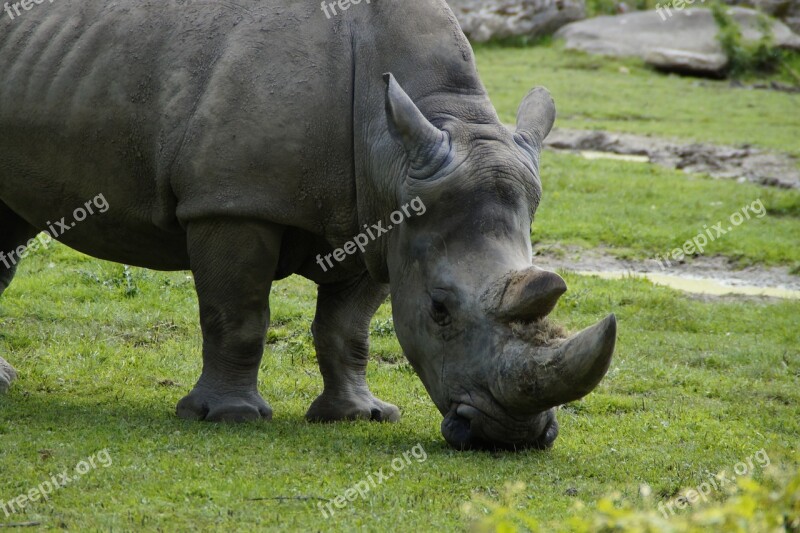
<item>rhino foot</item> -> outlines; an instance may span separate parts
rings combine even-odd
[[[255,391],[249,392],[221,394],[205,388],[196,387],[187,396],[180,400],[177,406],[177,416],[184,419],[212,422],[243,422],[272,419],[272,410],[265,400]]]
[[[8,363],[0,356],[0,394],[3,394],[7,392],[11,384],[16,378],[17,374],[13,367]]]
[[[352,394],[344,396],[339,394],[324,393],[317,398],[312,404],[306,415],[307,420],[314,422],[332,422],[348,420],[369,420],[381,422],[397,422],[400,418],[400,412],[397,406],[379,400],[368,391],[357,395]]]

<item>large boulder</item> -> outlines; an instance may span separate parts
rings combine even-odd
[[[555,36],[566,40],[566,48],[582,50],[589,53],[616,56],[637,56],[662,70],[717,75],[723,73],[728,60],[717,38],[718,26],[710,10],[704,8],[672,9],[670,14],[663,11],[643,11],[614,16],[605,16],[569,24],[558,31]],[[732,7],[729,12],[742,29],[744,40],[757,41],[763,36],[759,27],[759,19],[762,15],[751,9]],[[772,20],[771,24],[775,44],[780,47],[800,50],[800,38],[781,22]]]
[[[449,0],[449,4],[455,13],[465,33],[473,42],[484,42],[494,39],[501,39],[520,36],[533,38],[550,35],[566,24],[585,18],[585,0]]]

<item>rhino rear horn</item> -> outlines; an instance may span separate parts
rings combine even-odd
[[[410,165],[409,174],[412,178],[423,179],[431,177],[442,166],[448,161],[451,150],[449,135],[432,124],[422,113],[396,80],[392,74],[388,73],[383,75],[386,83],[386,112],[389,129],[392,136],[404,149],[408,157]]]
[[[517,139],[538,157],[545,139],[553,127],[556,117],[556,108],[552,97],[548,90],[542,87],[537,87],[530,91],[523,100],[518,110],[517,117]]]

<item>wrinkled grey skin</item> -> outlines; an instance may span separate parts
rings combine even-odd
[[[533,90],[521,106],[516,135],[502,126],[477,75],[470,47],[443,0],[363,2],[328,20],[315,2],[218,2],[61,0],[36,6],[0,30],[0,251],[10,251],[99,193],[105,195],[110,210],[91,217],[59,238],[63,243],[98,258],[160,270],[192,269],[199,298],[204,368],[196,387],[176,407],[180,417],[212,421],[240,421],[272,417],[270,409],[256,389],[268,320],[271,282],[297,273],[320,284],[313,334],[325,389],[308,410],[309,421],[364,419],[397,421],[400,410],[373,397],[366,383],[369,320],[390,291],[398,340],[445,419],[441,428],[447,441],[458,448],[548,448],[558,434],[553,407],[587,394],[603,377],[613,350],[615,330],[613,315],[560,349],[538,348],[511,334],[510,323],[545,317],[566,288],[560,277],[532,268],[529,227],[541,195],[537,158],[556,115],[547,91]],[[418,195],[428,209],[325,273],[315,261]],[[0,391],[14,378],[10,367],[0,366]],[[0,293],[15,274],[0,263]]]

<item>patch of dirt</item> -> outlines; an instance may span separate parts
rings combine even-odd
[[[738,181],[749,181],[760,185],[791,189],[800,189],[800,169],[797,158],[788,154],[767,151],[747,145],[736,147],[699,143],[684,144],[674,141],[633,134],[555,128],[545,141],[546,148],[557,151],[582,152],[601,152],[629,156],[645,156],[652,163],[690,173],[704,173],[719,179],[734,179]]]
[[[781,82],[771,81],[767,83],[758,83],[750,85],[746,85],[736,80],[732,80],[729,85],[733,88],[737,88],[747,90],[767,90],[790,93],[791,94],[800,93],[800,86],[786,84]]]
[[[672,267],[662,268],[656,260],[636,261],[621,259],[614,256],[606,249],[585,249],[577,247],[554,245],[536,245],[534,249],[533,265],[549,270],[561,269],[579,272],[621,272],[665,274],[690,279],[711,279],[732,287],[745,286],[783,289],[793,291],[800,291],[800,277],[791,274],[789,267],[775,267],[753,266],[737,270],[723,257],[698,256],[681,263],[672,262]]]

